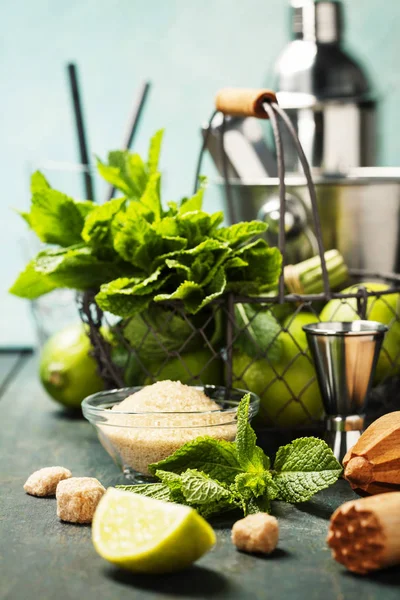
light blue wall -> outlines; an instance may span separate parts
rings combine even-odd
[[[1,129],[0,282],[0,345],[15,345],[32,342],[33,334],[27,305],[7,295],[6,289],[23,263],[21,246],[25,228],[9,207],[23,208],[28,202],[28,167],[44,159],[75,161],[77,156],[73,125],[64,67],[67,61],[76,60],[79,64],[92,152],[102,155],[119,144],[127,115],[140,82],[145,78],[152,79],[153,87],[135,146],[144,152],[149,137],[157,128],[165,127],[167,131],[162,159],[165,197],[170,200],[191,190],[195,161],[199,145],[199,126],[210,114],[214,92],[222,85],[258,86],[266,82],[275,57],[287,39],[287,0],[44,0],[3,0],[0,4],[0,63],[2,86],[0,98]],[[400,21],[400,2],[392,0],[346,0],[348,43],[366,63],[382,97],[381,164],[395,165],[400,163],[400,137],[398,133],[400,99],[398,58],[400,54],[400,42],[397,28]],[[209,200],[207,209],[213,208],[214,201]]]

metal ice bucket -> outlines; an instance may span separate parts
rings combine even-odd
[[[400,271],[400,168],[374,168],[366,167],[352,170],[345,176],[314,175],[314,181],[317,194],[318,208],[322,226],[323,242],[326,249],[337,248],[343,255],[348,266],[353,269],[365,269],[371,272],[383,273]],[[278,178],[268,178],[263,180],[253,181],[230,180],[230,191],[226,214],[232,222],[260,219],[269,222],[269,243],[276,243],[279,223]],[[302,176],[288,175],[286,179],[288,200],[285,221],[287,241],[287,262],[297,262],[317,253],[316,243],[312,228],[309,199],[305,180]],[[218,185],[223,187],[224,183],[219,180]]]

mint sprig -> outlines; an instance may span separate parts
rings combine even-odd
[[[256,435],[249,422],[250,395],[246,394],[240,403],[237,412],[237,433],[235,442],[228,442],[208,437],[198,438],[184,445],[168,458],[149,466],[150,471],[159,479],[159,483],[116,487],[155,498],[188,505],[194,508],[206,518],[234,509],[241,509],[245,515],[260,512],[271,512],[271,501],[276,499],[294,503],[307,501],[319,491],[333,484],[341,474],[342,468],[325,442],[314,437],[300,438],[278,450],[273,468],[270,468],[270,459],[256,443]]]

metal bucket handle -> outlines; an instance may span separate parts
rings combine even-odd
[[[314,226],[320,258],[324,292],[324,297],[328,300],[331,296],[331,292],[323,245],[321,224],[318,211],[316,194],[309,165],[299,139],[289,117],[284,110],[279,107],[275,93],[266,89],[253,89],[228,88],[218,91],[215,100],[216,109],[211,116],[203,141],[196,170],[195,191],[197,191],[203,155],[207,144],[212,122],[217,112],[221,112],[223,116],[222,126],[220,130],[220,137],[223,173],[227,203],[231,206],[231,193],[228,173],[227,158],[224,146],[224,136],[226,125],[226,116],[252,117],[270,119],[273,132],[277,158],[279,185],[280,210],[279,225],[278,246],[282,256],[282,269],[279,280],[279,302],[283,304],[285,293],[284,273],[286,244],[285,225],[286,201],[285,166],[280,128],[277,117],[279,117],[291,136],[305,175],[310,198]]]

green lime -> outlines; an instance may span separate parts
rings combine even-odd
[[[155,377],[153,381],[149,376],[145,381],[145,385],[158,381],[167,380],[180,381],[185,384],[200,385],[212,384],[217,385],[221,384],[223,369],[222,362],[220,357],[215,357],[210,350],[205,349],[195,352],[185,353],[178,357],[171,358],[167,361],[157,361],[151,362],[146,365],[150,373]]]
[[[376,369],[374,382],[378,383],[386,377],[399,371],[400,365],[400,295],[396,293],[375,297],[369,297],[367,301],[366,318],[372,321],[377,321],[389,326],[389,330],[385,338]],[[357,313],[357,300],[354,298],[342,299],[335,299],[328,302],[321,312],[320,317],[320,321],[353,321],[361,318]],[[356,292],[360,287],[364,287],[369,291],[383,291],[389,288],[388,284],[373,282],[365,282],[349,287],[341,292],[348,293]]]
[[[308,349],[308,345],[306,335],[303,329],[304,326],[309,324],[318,322],[319,318],[312,313],[306,312],[301,312],[295,316],[290,316],[284,321],[283,326],[289,335],[288,339],[284,332],[283,332],[280,339],[284,339],[284,350],[287,356],[292,356],[296,354],[300,351],[305,351]]]
[[[312,420],[322,418],[323,410],[318,386],[315,376],[314,368],[307,357],[299,355],[289,367],[282,361],[272,367],[265,358],[253,361],[249,356],[235,352],[233,359],[233,370],[236,378],[241,373],[241,378],[234,380],[235,387],[250,390],[260,396],[261,403],[259,413],[257,417],[257,423],[261,425],[272,425],[283,428],[293,428],[301,425],[310,424]]]
[[[45,344],[40,356],[40,368],[39,372],[41,381],[46,390],[52,398],[66,407],[71,408],[79,408],[83,399],[90,394],[100,391],[105,388],[103,382],[97,373],[97,366],[95,360],[88,354],[92,348],[83,324],[79,323],[67,327],[53,335]]]
[[[101,500],[95,512],[92,527],[92,538],[95,549],[101,557],[110,562],[131,571],[143,573],[166,573],[180,570],[189,566],[210,550],[215,543],[216,539],[213,529],[194,509],[177,504],[160,501],[130,492],[109,488]]]
[[[245,354],[234,351],[233,362],[233,371],[235,379],[234,383],[235,387],[247,389],[259,395],[261,402],[257,422],[263,425],[272,425],[284,428],[292,428],[309,423],[323,416],[323,408],[314,368],[308,350],[306,337],[302,329],[305,324],[314,323],[319,319],[312,314],[303,312],[295,316],[289,316],[283,324],[284,330],[278,335],[282,345],[282,354],[278,363],[272,364],[266,359],[253,360]]]

